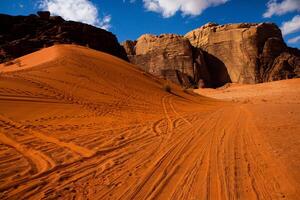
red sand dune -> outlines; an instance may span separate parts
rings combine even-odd
[[[252,95],[246,95],[247,101],[238,99],[234,102],[213,99],[198,95],[190,91],[184,91],[176,85],[171,84],[172,94],[162,90],[164,82],[144,73],[128,63],[112,56],[83,47],[68,45],[58,45],[20,58],[20,64],[9,66],[0,65],[0,199],[200,199],[299,199],[300,171],[299,146],[300,115],[299,92],[289,93],[290,90],[299,89],[299,80],[276,82],[278,91],[282,90],[284,96],[269,95],[265,100],[252,100]],[[268,88],[270,84],[249,87],[249,94],[253,94],[257,87],[261,90]],[[226,89],[215,92],[204,91],[206,95],[224,94]],[[246,90],[241,86],[241,90],[234,88],[235,93]]]

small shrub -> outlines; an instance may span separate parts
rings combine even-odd
[[[171,86],[169,84],[166,84],[163,86],[163,90],[167,92],[171,93]]]

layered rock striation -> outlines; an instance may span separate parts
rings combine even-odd
[[[13,16],[0,14],[0,63],[12,59],[31,53],[40,49],[41,48],[50,46],[54,44],[76,44],[86,46],[90,48],[108,53],[127,60],[127,57],[125,52],[118,42],[116,36],[105,30],[82,23],[70,21],[66,21],[62,18],[58,16],[50,16],[50,12],[38,12],[38,15],[20,16]]]

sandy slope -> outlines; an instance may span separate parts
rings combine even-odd
[[[0,66],[0,199],[167,199],[296,199],[299,195],[299,115],[299,98],[289,104],[279,104],[264,102],[256,104],[219,101],[182,91],[179,87],[172,85],[172,94],[162,91],[162,82],[136,69],[129,64],[112,56],[78,46],[59,45],[20,58],[21,66]]]
[[[230,100],[235,102],[254,103],[256,104],[268,102],[268,103],[291,104],[296,104],[300,103],[300,79],[292,79],[288,80],[284,80],[258,84],[254,85],[233,84],[231,83],[217,89],[199,89],[194,92],[217,99],[226,100]]]

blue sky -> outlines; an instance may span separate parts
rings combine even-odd
[[[275,22],[285,33],[284,37],[289,46],[300,48],[300,0],[254,0],[250,1],[246,0],[150,0],[65,0],[0,0],[0,13],[15,15],[28,15],[42,9],[52,11],[52,13],[61,15],[66,19],[70,19],[76,21],[81,21],[107,29],[117,35],[120,42],[129,39],[133,40],[146,33],[156,34],[167,33],[171,33],[184,34],[208,22],[213,22],[221,24],[229,23],[250,22]]]

